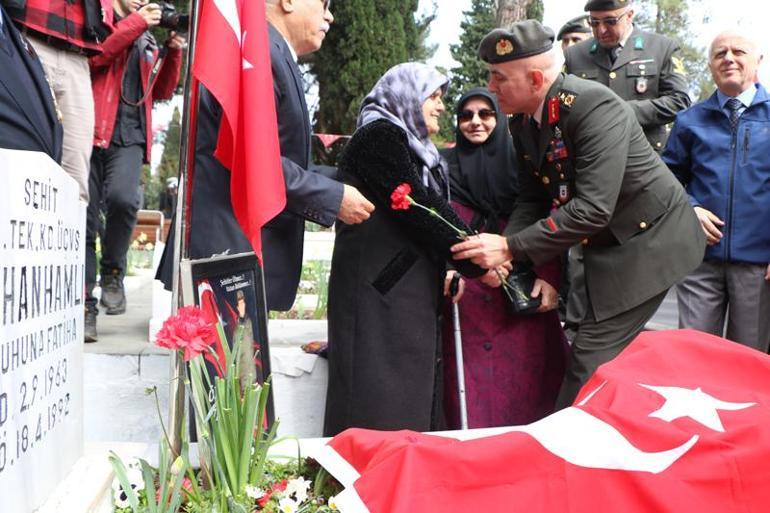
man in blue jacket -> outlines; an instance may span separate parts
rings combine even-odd
[[[770,173],[770,97],[764,87],[757,82],[757,70],[763,58],[755,43],[737,32],[725,32],[715,38],[709,49],[709,66],[718,90],[710,98],[678,114],[662,158],[686,188],[709,244],[703,264],[678,286],[679,322],[681,328],[692,328],[722,336],[727,318],[726,338],[766,352],[770,343]]]

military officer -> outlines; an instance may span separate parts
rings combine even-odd
[[[633,26],[634,11],[630,0],[589,0],[585,6],[594,37],[571,47],[565,53],[565,70],[582,78],[597,81],[609,87],[631,106],[650,143],[657,152],[662,152],[667,136],[665,125],[673,121],[677,113],[690,105],[684,66],[679,53],[679,45],[668,37],[642,31]]]
[[[660,305],[668,289],[701,263],[705,248],[705,238],[682,187],[647,142],[630,105],[599,84],[561,73],[561,51],[553,46],[554,33],[534,20],[514,23],[509,30],[497,29],[485,36],[479,47],[480,58],[489,64],[490,90],[496,94],[502,110],[512,116],[510,126],[519,157],[520,197],[503,236],[485,233],[453,246],[454,259],[468,259],[490,269],[507,261],[540,263],[560,255],[576,244],[583,244],[588,302],[586,315],[579,324],[573,344],[570,364],[557,401],[557,408],[571,405],[579,389],[599,365],[615,357],[641,330]]]
[[[557,40],[561,42],[562,50],[566,50],[569,47],[581,42],[591,37],[591,28],[588,15],[581,15],[566,22],[559,31],[557,35]]]

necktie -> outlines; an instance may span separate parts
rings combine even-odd
[[[739,110],[742,104],[737,98],[731,98],[726,102],[726,106],[729,111],[729,117],[731,129],[733,131],[735,131],[737,127],[739,119]]]
[[[609,55],[610,53],[610,59],[612,64],[614,64],[617,59],[618,56],[622,50],[622,46],[618,46],[610,50]]]

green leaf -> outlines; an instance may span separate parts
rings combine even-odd
[[[130,482],[127,476],[127,470],[125,465],[120,457],[112,451],[110,451],[108,457],[117,478],[123,490],[126,494],[130,505],[134,513],[138,513],[139,509],[139,499],[135,490],[131,487]]]

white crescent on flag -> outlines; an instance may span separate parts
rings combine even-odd
[[[214,0],[214,4],[219,11],[221,15],[232,29],[237,41],[242,50],[245,44],[247,32],[242,33],[240,19],[236,0]],[[252,69],[254,66],[243,57],[243,69]]]

